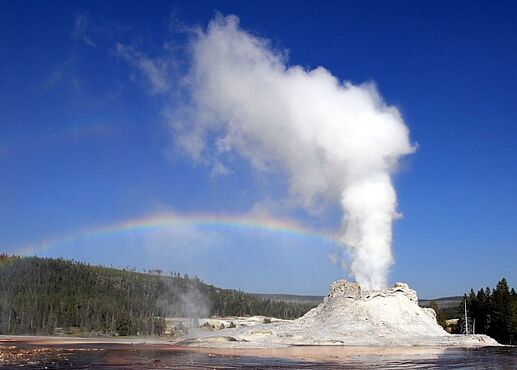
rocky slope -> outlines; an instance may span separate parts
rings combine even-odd
[[[200,332],[185,341],[192,345],[227,347],[269,347],[289,345],[318,345],[395,346],[424,345],[453,346],[475,346],[498,345],[493,339],[484,335],[450,335],[437,324],[434,309],[419,307],[416,292],[403,283],[397,283],[393,287],[382,290],[362,292],[359,285],[342,280],[333,283],[328,295],[321,304],[297,320],[226,329],[215,332]]]

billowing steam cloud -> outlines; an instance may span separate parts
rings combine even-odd
[[[307,70],[299,66],[287,66],[285,56],[272,50],[267,41],[256,37],[240,29],[238,18],[217,16],[209,25],[206,31],[199,31],[191,44],[192,64],[187,80],[192,99],[192,105],[184,116],[171,122],[178,143],[195,158],[211,161],[216,170],[223,168],[222,160],[229,151],[239,154],[260,170],[273,168],[282,171],[288,177],[290,194],[303,206],[310,210],[323,201],[341,202],[344,219],[342,241],[349,249],[351,260],[351,272],[364,289],[378,289],[385,286],[389,269],[393,261],[391,250],[392,222],[397,216],[396,195],[390,177],[400,157],[413,152],[408,131],[397,109],[386,105],[373,84],[354,85],[348,82],[341,83],[323,67]]]

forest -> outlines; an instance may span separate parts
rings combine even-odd
[[[196,277],[171,273],[165,276],[161,270],[138,272],[134,269],[115,269],[60,259],[11,256],[0,254],[0,334],[25,334],[48,335],[59,333],[70,333],[94,335],[162,335],[165,331],[165,317],[191,317],[260,315],[290,319],[301,316],[316,305],[260,298],[237,290],[221,289],[203,282]]]
[[[510,288],[506,279],[502,278],[493,289],[487,288],[485,289],[481,288],[476,294],[472,288],[469,294],[464,294],[464,299],[458,310],[461,312],[464,308],[464,303],[466,300],[467,316],[467,327],[470,333],[482,334],[486,334],[503,344],[517,344],[517,294],[514,288]],[[463,314],[457,326],[456,332],[461,333],[465,332],[465,319]]]

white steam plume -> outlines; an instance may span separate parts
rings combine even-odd
[[[397,109],[386,105],[373,84],[354,85],[348,82],[341,83],[323,67],[307,70],[299,66],[287,66],[285,56],[273,50],[267,41],[256,37],[240,29],[238,18],[217,16],[209,25],[206,31],[198,31],[191,45],[192,65],[187,79],[192,99],[192,106],[182,118],[178,117],[171,123],[178,143],[195,158],[211,161],[219,167],[226,152],[235,152],[247,159],[255,167],[262,170],[272,168],[282,171],[288,177],[290,194],[306,209],[311,210],[321,201],[341,202],[344,224],[342,241],[349,249],[351,257],[351,272],[364,289],[380,289],[386,285],[389,268],[393,262],[391,250],[392,222],[396,217],[396,196],[390,177],[400,157],[413,152],[408,131]]]

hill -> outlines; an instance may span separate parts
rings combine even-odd
[[[450,297],[446,297],[433,299],[421,299],[419,300],[419,304],[423,307],[429,307],[430,303],[433,301],[435,301],[440,309],[457,308],[463,301],[463,297],[461,296],[454,296]]]
[[[419,300],[419,305],[422,307],[430,307],[433,300],[436,304],[436,307],[438,307],[438,316],[445,320],[451,319],[455,319],[459,318],[463,316],[463,311],[462,307],[463,297],[459,296],[454,296],[450,297],[446,297],[434,299],[425,299]]]
[[[264,315],[290,319],[302,316],[316,304],[290,302],[255,296],[239,291],[219,288],[205,283],[196,277],[183,276],[173,273],[165,277],[158,269],[147,273],[96,266],[60,259],[54,259],[0,255],[0,334],[31,334],[84,333],[102,335],[162,335],[165,328],[165,317],[179,317]]]
[[[248,293],[251,295],[258,298],[265,299],[269,299],[277,301],[281,301],[291,303],[295,303],[310,304],[315,306],[319,304],[323,301],[323,296],[302,295],[284,294],[278,294],[256,293]]]

